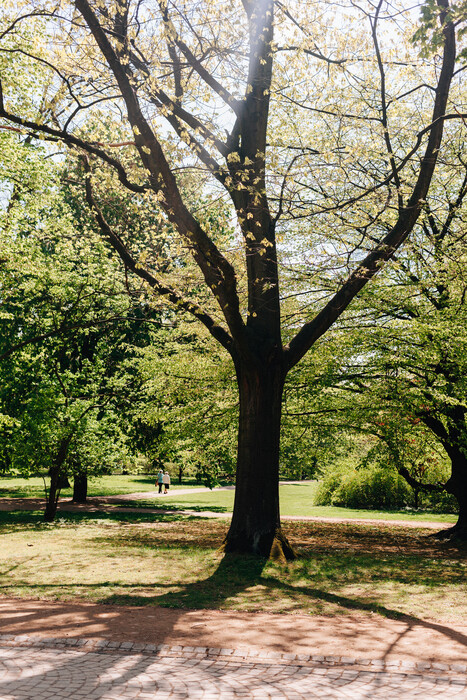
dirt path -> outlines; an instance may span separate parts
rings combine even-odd
[[[174,510],[146,507],[142,508],[134,507],[128,507],[124,504],[129,501],[153,499],[163,500],[164,496],[154,492],[146,491],[110,496],[89,497],[86,504],[76,504],[69,498],[60,500],[58,506],[58,512],[109,512],[173,514]],[[282,515],[281,519],[285,521],[350,522],[357,524],[384,525],[392,525],[416,528],[441,529],[448,527],[449,523],[438,521],[395,520],[389,519],[329,517],[323,516],[287,516]],[[25,510],[39,510],[44,508],[44,500],[39,498],[0,498],[0,511]],[[231,512],[195,511],[188,508],[183,510],[177,509],[176,514],[202,518],[231,518]],[[178,489],[172,492],[171,496],[203,492],[210,492],[208,488]],[[233,486],[220,487],[220,490],[233,490]]]
[[[0,634],[24,634],[43,637],[78,637],[142,643],[253,650],[263,653],[273,652],[297,654],[312,654],[391,661],[402,660],[413,663],[467,664],[467,626],[437,623],[406,618],[391,620],[372,614],[357,613],[335,617],[257,613],[211,610],[181,610],[152,607],[136,607],[51,602],[0,598]]]

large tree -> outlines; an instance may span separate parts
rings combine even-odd
[[[231,3],[154,0],[77,0],[56,5],[45,0],[25,0],[5,19],[1,50],[14,61],[19,54],[51,71],[46,118],[34,119],[34,105],[23,105],[15,89],[13,76],[4,68],[0,113],[3,123],[29,134],[65,143],[81,158],[87,202],[102,232],[129,269],[180,310],[194,315],[233,358],[239,389],[237,481],[233,518],[225,541],[225,550],[294,556],[280,529],[278,478],[282,391],[287,374],[342,314],[355,296],[404,242],[416,224],[436,168],[446,121],[459,118],[460,111],[450,101],[450,89],[456,69],[455,29],[446,0],[438,0],[435,27],[435,55],[422,59],[406,39],[415,29],[412,12],[390,6],[352,3],[337,13],[334,4],[244,0]],[[199,275],[188,265],[194,295],[178,274],[168,276],[163,266],[114,229],[100,205],[98,193],[103,181],[107,187],[122,187],[161,205],[166,222],[180,238],[180,255],[194,259]],[[236,227],[236,250],[219,244],[212,221],[185,196],[182,184],[186,168],[198,174],[199,190],[229,198]],[[104,127],[91,141],[82,129],[87,117],[99,111],[118,113],[128,126],[125,140],[114,141]],[[295,295],[295,310],[281,319],[281,301],[290,294]],[[328,286],[315,285],[314,269],[328,269]]]

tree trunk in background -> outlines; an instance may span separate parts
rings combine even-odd
[[[70,435],[62,439],[53,465],[50,470],[50,485],[44,515],[45,522],[52,522],[56,515],[58,500],[60,492],[61,470],[65,461],[72,436],[70,433]]]
[[[58,499],[60,491],[59,486],[59,467],[55,466],[50,471],[50,483],[44,516],[45,522],[51,522],[54,520],[57,508]]]
[[[86,472],[79,472],[74,475],[73,492],[73,499],[72,499],[74,503],[86,503],[87,499],[88,480]]]
[[[440,533],[442,536],[451,537],[455,537],[463,540],[467,540],[467,458],[460,448],[456,448],[449,450],[449,455],[451,459],[452,467],[451,475],[446,484],[446,490],[454,496],[458,502],[459,508],[458,521],[453,527]]]
[[[264,557],[294,559],[295,554],[281,530],[279,508],[279,453],[281,406],[284,381],[284,373],[279,363],[271,363],[258,370],[242,365],[237,367],[240,406],[235,499],[232,520],[224,545],[225,552],[250,553]]]

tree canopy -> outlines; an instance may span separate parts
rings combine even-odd
[[[286,375],[344,312],[350,303],[409,236],[422,212],[435,171],[441,180],[450,176],[443,164],[443,131],[455,129],[462,118],[462,67],[456,63],[456,20],[446,0],[431,6],[432,53],[422,52],[408,40],[420,26],[411,9],[386,3],[348,3],[337,12],[334,4],[244,0],[232,3],[204,2],[66,0],[58,5],[47,0],[24,0],[4,7],[0,47],[3,62],[0,113],[3,125],[28,136],[66,145],[76,156],[85,200],[101,232],[128,269],[173,306],[196,317],[232,357],[239,387],[239,419],[236,497],[232,522],[225,544],[227,550],[294,556],[280,529],[277,479],[282,392]],[[182,264],[170,266],[140,247],[130,231],[121,231],[106,210],[99,194],[104,190],[131,193],[136,201],[149,202],[162,213],[151,230],[163,230],[177,238]],[[39,79],[31,101],[25,103],[8,61],[26,64]],[[232,220],[233,236],[219,238],[211,202],[222,197]],[[195,178],[197,194],[209,200],[201,209],[186,185]],[[109,115],[122,126],[108,130]]]

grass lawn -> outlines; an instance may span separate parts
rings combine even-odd
[[[280,485],[281,514],[291,516],[313,516],[360,519],[365,518],[391,520],[401,520],[455,522],[457,518],[455,515],[407,511],[381,511],[361,510],[327,506],[313,506],[317,485],[317,481],[307,483]],[[181,509],[208,510],[216,512],[232,512],[234,497],[234,490],[215,490],[208,492],[201,492],[190,494],[171,495],[164,496],[162,502],[159,498],[140,501],[134,501],[128,502],[128,506],[142,506],[167,508],[176,510]]]
[[[195,483],[172,484],[168,495],[161,497],[155,497],[154,477],[143,475],[110,475],[91,480],[89,487],[89,496],[109,496],[148,491],[148,498],[143,500],[126,501],[128,507],[145,507],[167,509],[174,511],[188,509],[197,511],[208,510],[216,512],[231,512],[233,507],[234,491],[216,489],[205,492],[195,490],[203,487]],[[361,510],[327,506],[313,506],[317,486],[317,482],[280,485],[281,514],[288,516],[315,516],[337,518],[396,520],[433,521],[451,523],[457,520],[456,515],[405,510],[397,511],[381,511]],[[25,479],[0,477],[0,497],[44,497],[42,479],[35,477]],[[174,491],[187,488],[194,489],[193,493],[176,495]],[[63,497],[71,498],[72,489],[63,489]]]
[[[156,477],[144,475],[111,475],[89,480],[88,496],[107,496],[137,492],[150,491],[154,492],[155,488],[154,483]],[[44,483],[41,477],[32,477],[28,479],[20,478],[0,477],[0,497],[16,497],[20,498],[37,497],[44,497]],[[180,485],[172,484],[171,489],[186,488],[200,488],[201,484],[188,483]],[[72,497],[72,488],[61,490],[63,497]]]
[[[2,537],[0,593],[9,596],[35,597],[54,600],[83,600],[114,604],[157,605],[180,608],[203,608],[336,615],[354,610],[372,611],[392,618],[405,614],[415,618],[447,622],[465,621],[467,614],[467,546],[457,547],[428,539],[426,529],[344,523],[289,522],[285,527],[288,536],[300,555],[299,560],[287,564],[267,563],[247,557],[223,557],[219,550],[227,527],[226,521],[183,518],[179,515],[129,514],[64,514],[53,524],[42,523],[40,512],[0,513],[0,533]]]

